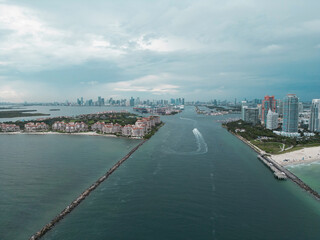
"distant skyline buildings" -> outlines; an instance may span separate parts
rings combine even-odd
[[[140,97],[135,98],[131,97],[127,99],[113,99],[112,97],[108,99],[102,98],[101,96],[97,96],[97,102],[92,99],[84,100],[84,98],[83,97],[77,98],[76,102],[74,103],[67,101],[66,100],[67,105],[71,105],[75,104],[79,106],[104,106],[108,105],[117,106],[132,106],[130,107],[141,105],[149,105],[147,106],[160,105],[164,106],[167,105],[184,105],[185,103],[185,99],[183,98],[175,98],[177,99],[172,98],[169,100],[165,99],[155,100],[148,100],[150,99],[144,100],[140,100]]]

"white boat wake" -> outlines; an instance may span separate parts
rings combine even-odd
[[[207,144],[204,139],[200,131],[196,128],[194,128],[193,131],[193,133],[196,139],[196,142],[198,147],[199,148],[195,151],[200,154],[204,154],[208,152],[208,148]]]
[[[204,139],[200,131],[196,128],[195,127],[192,131],[194,135],[196,142],[197,149],[195,151],[187,152],[179,152],[171,149],[168,151],[167,152],[171,154],[184,155],[195,155],[204,154],[208,152],[208,148],[207,144]]]

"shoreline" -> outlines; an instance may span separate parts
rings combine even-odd
[[[294,166],[297,165],[304,164],[308,164],[316,162],[320,162],[320,146],[312,147],[306,147],[302,149],[293,151],[292,152],[277,154],[271,154],[267,153],[245,139],[239,135],[231,132],[230,133],[235,136],[250,147],[252,149],[256,152],[261,155],[268,155],[271,160],[284,167]]]
[[[256,152],[258,153],[258,157],[260,160],[264,160],[270,163],[269,168],[274,167],[281,173],[282,173],[293,182],[299,186],[299,187],[307,192],[313,196],[316,200],[320,201],[320,193],[314,190],[307,184],[294,174],[287,168],[279,163],[273,159],[271,154],[267,154],[263,151],[257,147],[252,144],[248,141],[240,136],[236,134],[232,133],[232,134],[245,143]],[[319,148],[320,151],[320,147],[316,147],[314,148]],[[290,154],[297,152],[295,151]],[[290,165],[285,165],[288,166]]]
[[[101,134],[94,132],[78,132],[72,133],[54,132],[50,131],[48,132],[0,132],[0,135],[67,135],[72,136],[70,135],[81,136],[98,136],[105,137],[120,138],[133,139],[137,139],[141,140],[144,138],[136,138],[132,137],[118,136],[111,134]]]
[[[316,162],[320,161],[320,146],[315,146],[317,147],[306,147],[302,149],[286,153],[274,155],[271,155],[271,157],[274,161],[283,166],[290,166],[303,164]]]

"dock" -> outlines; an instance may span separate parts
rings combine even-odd
[[[276,169],[275,173],[277,172],[277,176],[275,175],[276,178],[279,174],[280,173],[285,175],[285,176],[304,190],[313,196],[316,200],[320,201],[320,194],[305,183],[299,178],[287,169],[274,161],[267,156],[265,155],[258,155],[258,158],[266,164],[270,164],[268,165],[273,167],[269,169]]]
[[[61,213],[54,218],[40,230],[30,237],[29,240],[37,240],[44,236],[47,232],[51,230],[55,225],[63,219],[75,209],[85,198],[89,196],[89,194],[93,191],[112,174],[115,170],[133,154],[140,147],[148,140],[144,140],[135,147],[125,156],[120,160],[101,177],[87,189],[82,193],[72,202],[65,209],[61,211]]]
[[[274,173],[274,177],[278,179],[279,180],[286,180],[287,178],[287,174],[286,176],[285,172],[281,171],[277,168],[276,168],[272,162],[268,161],[270,159],[262,157],[262,155],[259,155],[257,156],[259,160],[260,160]]]

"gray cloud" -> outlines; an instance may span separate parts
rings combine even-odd
[[[39,83],[43,88],[58,92],[59,87],[62,82],[70,99],[80,95],[112,95],[125,96],[133,94],[156,98],[173,96],[177,94],[193,99],[207,100],[214,98],[224,98],[261,97],[265,94],[277,94],[281,97],[289,91],[294,91],[309,98],[317,97],[319,86],[319,55],[320,19],[318,15],[319,1],[284,0],[280,2],[241,0],[222,1],[218,0],[180,1],[104,1],[56,1],[52,2],[38,1],[29,2],[14,0],[0,3],[0,75],[23,82]],[[45,101],[47,97],[35,95],[35,89],[26,87],[26,98]],[[142,86],[141,80],[154,75],[157,83]],[[10,81],[2,81],[3,89],[20,90]],[[98,86],[108,86],[103,89]]]

